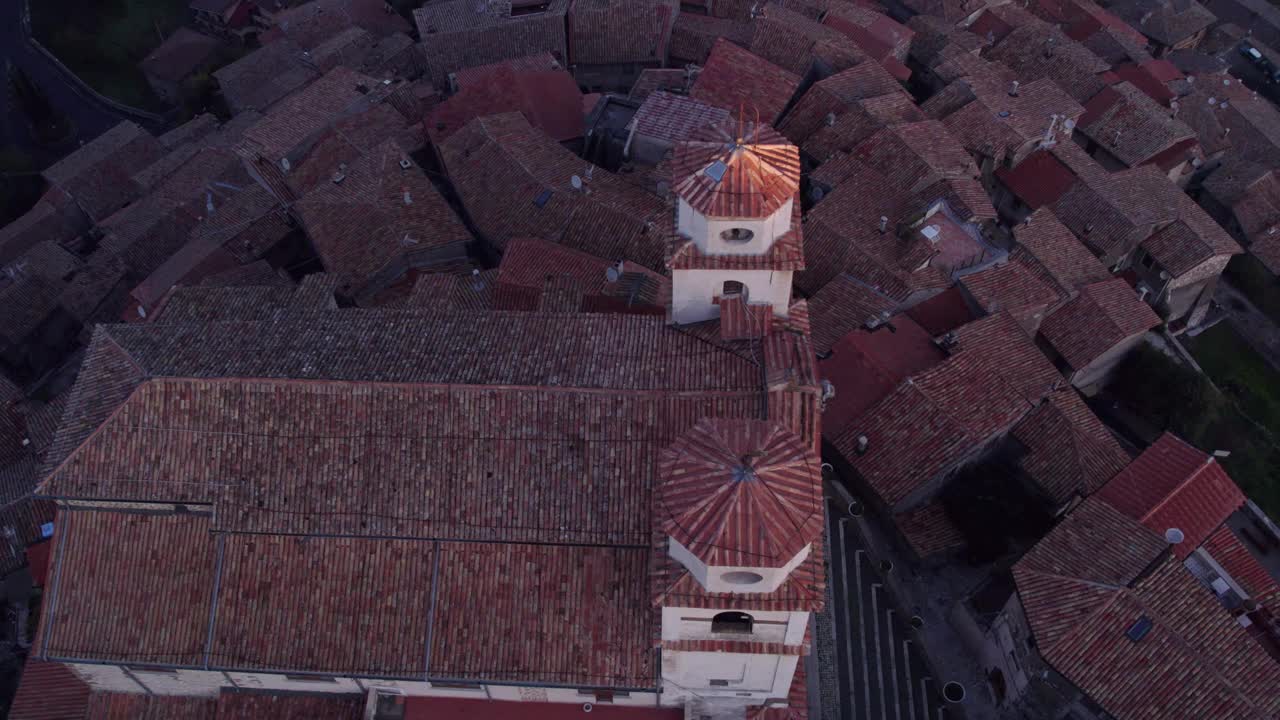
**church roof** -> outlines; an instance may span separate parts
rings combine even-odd
[[[822,521],[819,462],[799,437],[775,424],[750,420],[704,419],[672,444],[659,458],[660,482],[657,508],[666,533],[711,566],[782,566],[821,535]]]
[[[736,218],[770,216],[798,193],[800,177],[799,150],[771,127],[756,123],[739,123],[729,120],[705,128],[691,135],[690,140],[678,146],[673,159],[673,189],[697,211],[709,216]]]

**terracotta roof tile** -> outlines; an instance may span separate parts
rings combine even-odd
[[[371,104],[371,94],[381,91],[382,83],[374,78],[338,66],[306,87],[277,104],[259,121],[245,131],[241,151],[258,155],[274,163],[285,157],[310,137],[344,115]]]
[[[42,621],[34,649],[44,659],[133,660],[137,662],[191,665],[202,663],[215,571],[216,542],[209,532],[210,518],[190,515],[136,515],[107,512],[66,512],[58,514],[57,578],[51,592],[57,599],[50,616]]]
[[[910,512],[894,515],[894,523],[918,557],[923,559],[963,547],[965,543],[963,534],[951,520],[940,502],[935,502]]]
[[[823,18],[823,23],[847,35],[874,59],[879,60],[889,56],[905,62],[915,31],[895,21],[883,13],[855,2],[842,2],[833,3]]]
[[[1067,363],[1074,371],[1084,368],[1123,341],[1135,335],[1144,333],[1160,324],[1161,320],[1147,304],[1138,298],[1133,289],[1121,277],[1081,287],[1078,296],[1066,303],[1045,319],[1040,328],[1040,334]]]
[[[327,272],[337,275],[349,294],[356,297],[375,284],[385,284],[384,274],[398,275],[408,267],[450,262],[465,255],[465,245],[472,237],[431,182],[408,158],[404,150],[393,140],[388,139],[342,170],[343,180],[322,184],[299,200],[295,209]]]
[[[748,47],[752,53],[797,76],[805,76],[817,62],[833,71],[844,70],[868,59],[868,54],[855,42],[843,33],[799,12],[792,10],[777,2],[769,2],[752,18],[751,26],[754,32]],[[766,123],[777,118],[765,118]]]
[[[1104,89],[1086,103],[1086,111],[1078,126],[1080,132],[1130,167],[1150,161],[1162,152],[1195,137],[1194,131],[1184,123],[1170,116],[1169,112],[1129,82],[1121,82]]]
[[[84,718],[89,707],[91,688],[65,664],[32,658],[25,663],[8,715],[11,720],[63,720],[67,718]]]
[[[1011,260],[960,277],[959,282],[982,311],[989,314],[1001,311],[1009,311],[1029,333],[1034,333],[1047,312],[1061,297],[1059,289],[1042,281],[1036,272],[1023,262]]]
[[[1270,689],[1280,682],[1280,669],[1222,607],[1214,596],[1174,557],[1159,559],[1165,546],[1161,538],[1115,511],[1099,499],[1089,499],[1013,568],[1020,595],[1039,648],[1046,660],[1110,714],[1122,720],[1152,719],[1186,713],[1261,720],[1280,708],[1280,699]],[[1126,636],[1143,617],[1151,624],[1138,641]]]
[[[1125,514],[1161,535],[1170,527],[1183,530],[1185,541],[1173,548],[1179,557],[1185,557],[1195,550],[1227,517],[1246,502],[1243,494],[1214,458],[1198,450],[1171,433],[1166,433],[1101,489],[1099,496]]]
[[[546,284],[551,278],[569,277],[583,297],[585,311],[658,312],[670,302],[670,279],[631,262],[616,263],[544,240],[525,238],[511,240],[503,256],[496,280],[498,287],[494,301],[495,309],[514,310],[534,310]],[[610,282],[607,273],[611,268],[618,272],[617,279]]]
[[[988,59],[997,61],[1009,67],[1022,79],[1028,82],[1048,77],[1078,102],[1085,102],[1105,86],[1099,75],[1108,70],[1110,66],[1083,46],[1068,38],[1058,29],[1042,23],[1025,25],[1014,29],[1008,36],[984,55]]]
[[[306,60],[302,50],[289,40],[281,40],[260,48],[214,72],[213,76],[232,111],[238,113],[248,109],[265,111],[283,98],[308,84],[320,76],[320,72]]]
[[[677,143],[689,139],[694,132],[711,125],[722,123],[730,118],[729,110],[712,106],[689,97],[658,90],[649,94],[633,117],[635,134],[672,143]]]
[[[1248,545],[1225,523],[1209,535],[1201,547],[1211,555],[1215,561],[1225,569],[1230,576],[1263,605],[1275,611],[1280,600],[1280,582],[1258,560]]]
[[[681,68],[646,68],[640,72],[629,93],[630,99],[642,102],[658,90],[682,94],[687,92],[689,77],[688,72]]]
[[[686,141],[676,146],[672,166],[672,190],[700,214],[715,218],[763,218],[771,216],[797,197],[800,183],[800,165],[798,149],[770,127],[761,125],[724,122],[693,131]]]
[[[584,130],[584,114],[580,111],[583,96],[572,75],[563,70],[522,71],[500,64],[485,73],[473,73],[459,92],[433,108],[425,120],[425,126],[432,142],[438,144],[477,117],[519,111],[535,126],[556,140],[562,142],[582,137]]]
[[[959,289],[953,286],[909,308],[905,313],[933,336],[942,335],[976,319]]]
[[[178,83],[205,65],[222,44],[220,40],[184,27],[180,27],[149,53],[139,66],[145,74]]]
[[[70,195],[92,220],[101,220],[141,196],[141,189],[129,178],[162,157],[164,149],[156,139],[134,123],[125,121],[76,150],[42,172],[49,183]]]
[[[943,120],[949,131],[967,150],[993,157],[1000,164],[1006,157],[1019,159],[1032,143],[1036,147],[1050,136],[1065,143],[1071,134],[1063,125],[1068,120],[1077,121],[1085,110],[1046,77],[1019,86],[1016,95],[1010,95],[1010,84],[997,80],[972,77],[951,84],[939,94],[925,103],[924,110],[932,117]],[[948,96],[957,96],[949,105],[963,104],[957,109],[948,108]]]
[[[1112,11],[1146,36],[1165,46],[1173,46],[1206,29],[1216,21],[1216,17],[1202,5],[1192,0],[1123,0],[1110,7]]]
[[[1019,247],[1014,253],[1015,259],[1024,253],[1030,256],[1028,266],[1040,273],[1041,278],[1068,294],[1073,294],[1081,286],[1104,281],[1110,279],[1110,273],[1048,208],[1041,208],[1028,217],[1028,221],[1014,228],[1014,235]]]
[[[771,124],[776,121],[800,84],[799,77],[722,38],[716,41],[706,62],[694,83],[690,93],[691,97],[736,113],[742,108],[753,120],[758,112],[759,123]]]
[[[679,12],[679,0],[575,0],[568,12],[568,38],[570,62],[576,65],[665,62],[673,23]]]
[[[883,317],[889,315],[896,305],[892,300],[872,290],[852,276],[842,273],[823,286],[809,301],[809,305],[813,330],[812,340],[815,351],[820,354],[828,352],[834,344],[848,333],[861,327],[872,317]]]
[[[409,33],[413,28],[398,12],[387,12],[385,0],[313,0],[277,13],[274,17],[274,27],[261,37],[263,44],[270,44],[282,37],[290,39],[304,49],[314,49],[323,42],[354,26],[378,37],[385,37],[397,33]]]
[[[518,113],[476,119],[440,146],[444,164],[467,211],[485,239],[501,250],[514,237],[539,237],[610,260],[629,259],[652,269],[660,268],[674,212],[666,202],[621,177],[592,166],[533,127]],[[571,181],[576,174],[583,181],[586,192],[573,189]]]
[[[701,65],[705,64],[715,44],[723,38],[744,48],[751,44],[754,30],[753,24],[748,22],[708,16],[687,12],[680,12],[677,16],[673,26],[670,47],[670,57],[673,62],[681,61]]]
[[[448,74],[467,68],[546,52],[562,61],[567,57],[566,18],[570,0],[551,0],[544,11],[530,14],[513,13],[511,1],[493,0],[478,4],[472,0],[445,0],[426,4],[414,11],[414,17],[422,42],[420,46],[426,58],[433,82],[439,87],[446,85]]]
[[[779,130],[794,143],[803,146],[806,140],[831,122],[832,116],[836,119],[845,114],[862,110],[860,102],[870,98],[893,94],[900,95],[905,93],[895,79],[877,63],[866,62],[835,74],[814,83],[788,112],[779,126]],[[826,156],[814,156],[821,159]]]
[[[1131,459],[1110,432],[1071,388],[1065,388],[1049,395],[1048,399],[1014,428],[1012,434],[1027,450],[1019,463],[1029,478],[1059,507],[1076,495],[1086,496],[1094,492],[1128,464]]]
[[[797,435],[770,423],[741,420],[705,420],[683,434],[659,457],[660,480],[655,495],[655,521],[661,530],[709,566],[783,567],[804,549],[821,541],[823,524],[819,460]]]

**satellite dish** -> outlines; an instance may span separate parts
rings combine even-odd
[[[571,185],[574,190],[581,190],[583,187],[583,182],[581,177],[576,174],[571,177]]]
[[[1185,537],[1184,532],[1177,528],[1170,528],[1166,530],[1164,535],[1166,542],[1172,545],[1177,545],[1184,541]]]
[[[616,283],[619,279],[620,275],[618,270],[615,266],[611,266],[606,269],[606,278],[609,283]]]
[[[1064,122],[1064,128],[1069,131],[1073,130],[1076,125],[1075,119],[1067,118]]]

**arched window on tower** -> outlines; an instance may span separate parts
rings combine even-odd
[[[722,232],[721,235],[722,240],[732,243],[743,243],[750,242],[754,237],[754,231],[744,228],[732,228]]]
[[[748,634],[752,632],[754,619],[750,614],[736,611],[727,611],[716,614],[712,620],[712,633]]]

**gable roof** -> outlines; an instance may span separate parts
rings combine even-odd
[[[133,175],[160,159],[164,154],[164,148],[156,139],[136,124],[128,121],[123,121],[44,170],[42,174],[48,182],[69,195],[93,221],[101,220],[136,199],[142,194],[141,190],[131,179]]]
[[[247,109],[265,111],[278,101],[309,83],[320,75],[317,69],[307,62],[301,49],[290,40],[280,40],[257,49],[212,73],[232,110],[242,112]]]
[[[1179,714],[1257,720],[1273,716],[1280,708],[1280,699],[1272,690],[1280,680],[1280,668],[1176,557],[1162,556],[1165,546],[1161,538],[1113,509],[1097,497],[1084,502],[1013,567],[1017,589],[1043,658],[1117,720],[1154,720]],[[1127,637],[1145,617],[1149,628],[1136,640]]]
[[[1201,4],[1192,0],[1122,0],[1111,7],[1112,11],[1146,36],[1162,45],[1170,47],[1213,25],[1217,18]]]
[[[679,11],[679,0],[574,0],[568,11],[568,46],[571,63],[576,65],[665,62],[672,28]]]
[[[1067,294],[1073,294],[1081,286],[1108,280],[1111,276],[1106,267],[1100,263],[1068,228],[1059,221],[1049,208],[1041,208],[1028,217],[1027,221],[1015,227],[1013,232],[1018,245],[1013,257],[1030,256],[1028,266],[1039,273],[1041,277]]]
[[[782,567],[822,537],[823,519],[819,460],[797,436],[774,424],[741,420],[702,420],[663,451],[659,463],[660,480],[655,495],[656,520],[661,530],[707,565],[747,567]]]
[[[432,81],[438,88],[446,84],[448,74],[462,69],[546,52],[564,62],[567,54],[566,19],[571,0],[550,0],[542,11],[528,13],[520,12],[529,5],[501,0],[441,0],[428,3],[414,10],[414,18],[422,42],[418,45],[426,57]]]
[[[1083,369],[1117,345],[1132,336],[1144,333],[1160,324],[1161,320],[1147,304],[1138,298],[1132,287],[1121,277],[1081,287],[1077,296],[1060,307],[1046,318],[1040,328],[1040,334],[1074,371]]]
[[[482,72],[472,72],[458,92],[432,109],[426,117],[425,127],[433,143],[439,144],[476,117],[519,111],[535,126],[557,141],[566,141],[582,137],[584,130],[584,118],[581,110],[583,96],[572,75],[563,70],[524,71],[499,63]]]
[[[697,212],[716,218],[764,218],[773,215],[798,195],[800,182],[799,150],[769,126],[752,124],[735,126],[726,121],[694,130],[686,141],[677,145],[672,161],[672,189]]]
[[[1181,143],[1195,138],[1195,132],[1184,123],[1171,116],[1169,112],[1132,84],[1124,81],[1105,88],[1086,103],[1086,111],[1078,125],[1080,131],[1126,165],[1132,167],[1150,161]]]
[[[398,33],[410,33],[413,28],[398,12],[388,11],[385,0],[312,0],[289,8],[275,14],[272,29],[263,34],[261,41],[266,45],[285,37],[306,49],[314,49],[325,41],[353,27],[379,37],[385,37]]]
[[[742,109],[753,119],[758,115],[759,122],[771,125],[777,120],[799,86],[802,78],[734,44],[722,37],[713,45],[710,55],[690,90],[690,97],[735,113]]]
[[[1042,23],[1019,26],[983,55],[988,59],[1002,63],[1014,71],[1018,77],[1028,82],[1048,77],[1078,102],[1085,102],[1105,86],[1099,75],[1111,67],[1086,48],[1067,37],[1058,28]]]
[[[687,96],[674,94],[661,90],[656,90],[647,96],[633,117],[632,125],[637,135],[675,143],[689,139],[694,132],[702,128],[728,120],[730,116],[729,110],[709,105]]]
[[[1087,496],[1096,491],[1129,463],[1130,458],[1114,437],[1071,387],[1052,392],[1043,404],[1032,412],[1012,430],[1012,436],[1020,442],[1027,452],[1019,461],[1023,471],[1057,506],[1062,506],[1076,496]]]
[[[380,81],[339,65],[306,87],[276,104],[262,119],[245,130],[240,147],[242,151],[256,154],[275,162],[284,157],[333,121],[371,101],[371,94],[380,91],[383,85]]]
[[[445,167],[470,217],[486,240],[500,249],[514,237],[539,237],[610,260],[629,259],[652,269],[661,269],[673,214],[664,200],[621,177],[594,167],[535,128],[518,112],[475,119],[439,146]],[[572,179],[576,175],[584,183],[584,192],[573,188]]]
[[[1174,548],[1174,554],[1183,559],[1192,552],[1236,510],[1245,503],[1244,495],[1213,457],[1198,450],[1177,436],[1166,432],[1100,490],[1099,496],[1118,510],[1161,536],[1169,527],[1183,530],[1185,540]]]
[[[842,33],[819,22],[816,16],[800,11],[795,2],[785,3],[773,0],[757,10],[750,22],[751,35],[749,43],[744,44],[751,52],[790,73],[804,77],[816,64],[835,72],[863,62],[869,57],[856,43]],[[762,114],[761,121],[772,122],[777,118],[767,118]]]
[[[616,263],[548,241],[530,238],[516,238],[509,242],[504,252],[497,274],[498,289],[494,301],[496,309],[513,310],[535,310],[549,283],[566,280],[571,287],[583,296],[582,310],[599,312],[610,311],[658,311],[670,302],[670,279],[635,263],[626,261]],[[617,272],[616,279],[610,280],[610,270]]]
[[[323,183],[298,201],[294,207],[327,272],[337,276],[347,292],[355,295],[375,281],[376,277],[403,261],[399,269],[423,263],[455,261],[465,254],[463,245],[471,239],[470,233],[424,173],[414,165],[396,140],[387,139],[341,171],[341,181]]]

